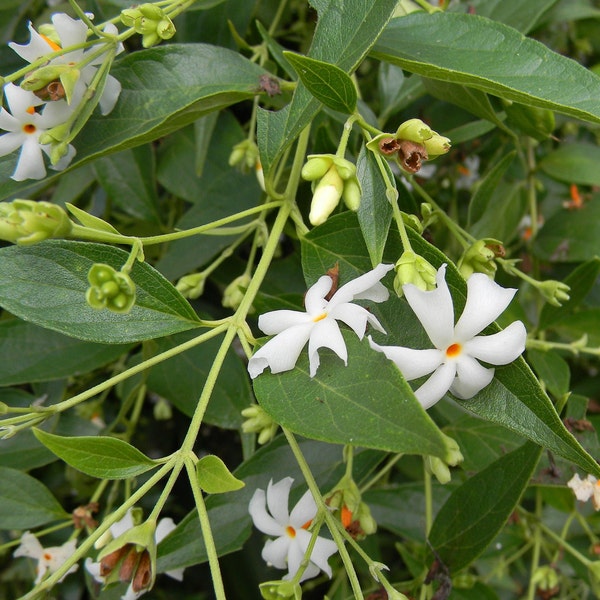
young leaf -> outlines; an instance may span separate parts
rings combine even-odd
[[[113,437],[103,436],[91,436],[65,437],[52,434],[39,429],[34,429],[34,433],[37,439],[52,452],[70,466],[90,476],[102,479],[123,479],[137,476],[157,466],[158,463],[150,459],[134,447],[122,440]]]
[[[218,456],[212,455],[208,455],[201,458],[196,465],[196,470],[199,483],[202,490],[210,494],[217,494],[239,490],[245,485],[244,482],[238,479],[229,471],[224,463]]]
[[[189,304],[163,276],[148,264],[136,262],[130,276],[136,285],[137,296],[135,305],[127,315],[93,309],[86,303],[85,294],[89,286],[87,274],[93,263],[106,263],[118,270],[127,261],[128,253],[107,245],[69,241],[49,240],[32,246],[11,246],[0,249],[0,305],[21,318],[47,328],[84,340],[107,343],[125,343],[167,335],[199,326],[198,318]]]
[[[450,569],[452,574],[467,566],[480,555],[496,536],[513,511],[528,483],[542,451],[529,441],[517,449],[503,456],[486,468],[469,479],[456,490],[450,496],[437,514],[429,535],[429,541],[441,559],[444,565]]]
[[[51,492],[41,483],[36,479],[27,474],[17,470],[0,466],[0,529],[18,529],[23,530],[40,526],[53,521],[68,519],[70,515],[66,513]]]
[[[347,73],[335,65],[291,52],[283,52],[285,56],[295,69],[300,79],[313,96],[325,105],[334,110],[351,114],[356,109],[357,97],[356,88]]]
[[[527,105],[550,109],[584,120],[600,123],[600,110],[596,99],[600,96],[600,78],[578,63],[554,52],[538,41],[525,37],[515,29],[479,16],[447,12],[438,12],[431,15],[415,11],[409,15],[392,20],[377,41],[371,53],[376,58],[394,63],[406,70],[427,77],[460,84]]]

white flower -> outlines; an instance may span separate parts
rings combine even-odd
[[[569,481],[567,484],[573,491],[577,499],[578,500],[584,502],[591,498],[596,511],[600,510],[600,482],[593,475],[587,475],[586,479],[582,480],[578,474],[575,474]]]
[[[74,19],[64,13],[57,13],[52,16],[52,22],[56,31],[60,44],[37,32],[30,22],[28,26],[30,33],[30,40],[28,44],[22,45],[12,42],[8,45],[22,58],[30,63],[61,49],[82,44],[87,41],[88,33],[87,25],[83,21]],[[97,70],[98,66],[105,59],[101,55],[91,60],[81,71],[73,93],[73,105],[77,104],[82,98],[88,85],[92,80]],[[117,79],[108,74],[102,95],[99,101],[100,108],[103,115],[108,114],[113,108],[121,92],[121,85]],[[91,52],[95,52],[98,48],[94,46],[88,50],[77,49],[60,56],[56,57],[49,61],[48,65],[77,65]],[[113,24],[108,24],[103,28],[106,33],[115,34],[119,32]],[[119,44],[117,53],[122,51],[123,47]]]
[[[39,144],[39,136],[49,129],[66,122],[72,110],[63,102],[47,103],[39,113],[35,108],[45,103],[32,92],[24,90],[10,82],[3,89],[10,112],[4,108],[0,108],[0,128],[8,132],[0,136],[0,156],[4,156],[21,147],[20,153],[16,168],[11,178],[17,181],[22,181],[26,179],[41,179],[46,176],[46,171],[42,151],[49,155],[51,146]],[[69,164],[75,153],[74,147],[69,146],[69,152],[53,168],[59,170],[63,169]]]
[[[293,479],[287,476],[277,483],[269,482],[266,492],[260,488],[256,490],[249,504],[249,512],[256,528],[268,535],[277,536],[277,539],[267,541],[262,551],[262,557],[268,564],[280,569],[288,569],[288,573],[282,578],[286,580],[292,579],[298,571],[312,535],[307,530],[317,513],[317,506],[309,490],[300,499],[290,513],[288,513],[288,498]],[[302,575],[300,581],[315,577],[322,570],[331,578],[332,572],[327,559],[337,551],[337,545],[331,540],[318,536],[310,556],[310,561]]]
[[[123,518],[110,526],[108,536],[102,536],[96,543],[96,547],[101,547],[107,543],[112,539],[116,539],[135,526],[131,508],[129,509]],[[174,521],[170,518],[163,518],[157,523],[154,535],[156,544],[160,543],[168,534],[176,528]],[[85,568],[94,578],[98,582],[104,584],[105,580],[101,573],[100,562],[93,562],[91,558],[87,558],[85,562]],[[135,592],[130,584],[121,600],[135,600],[148,590],[143,590],[139,592]],[[165,574],[179,581],[183,580],[184,567],[165,572]]]
[[[463,164],[459,164],[457,167],[459,175],[455,185],[457,189],[469,190],[479,179],[479,173],[480,159],[478,155],[467,156]]]
[[[516,359],[525,349],[526,331],[522,321],[516,321],[501,332],[487,336],[476,335],[495,320],[506,308],[516,293],[516,289],[504,289],[484,274],[475,273],[467,280],[467,299],[463,312],[455,326],[452,297],[445,279],[446,265],[442,265],[436,274],[437,289],[425,292],[411,284],[404,285],[403,290],[408,302],[426,331],[435,348],[421,350],[390,346],[380,346],[369,339],[372,348],[382,352],[397,365],[408,381],[433,373],[423,385],[416,390],[415,395],[426,410],[443,397],[448,390],[461,399],[471,398],[491,382],[494,375],[494,369],[484,367],[477,361],[481,360],[494,365],[505,365]]]
[[[330,276],[322,276],[307,292],[305,298],[306,313],[289,310],[279,310],[266,313],[259,317],[258,326],[266,335],[276,335],[254,354],[249,360],[248,369],[251,377],[255,378],[269,365],[273,374],[293,369],[304,346],[309,341],[310,377],[314,376],[320,363],[318,352],[319,348],[324,347],[331,349],[347,364],[347,349],[336,320],[344,321],[362,340],[368,322],[377,330],[385,333],[379,322],[367,309],[351,303],[353,300],[364,299],[380,302],[387,300],[390,292],[378,281],[394,266],[381,264],[374,269],[340,287],[329,301],[325,299],[334,284]]]
[[[15,558],[22,556],[32,558],[38,561],[36,570],[37,576],[34,583],[37,584],[41,581],[47,572],[50,574],[55,572],[74,552],[76,548],[76,540],[69,540],[60,546],[44,548],[33,534],[27,531],[21,536],[21,543],[14,553]],[[61,581],[69,574],[75,572],[79,567],[75,563],[59,581]]]

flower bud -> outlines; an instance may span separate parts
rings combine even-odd
[[[426,456],[425,459],[426,468],[430,473],[434,474],[439,483],[443,485],[447,484],[451,480],[451,476],[450,471],[447,464],[437,457],[433,456]]]
[[[158,23],[156,27],[156,31],[158,35],[162,40],[166,40],[171,38],[175,35],[176,31],[175,27],[173,23],[169,17],[165,17]]]
[[[172,409],[170,403],[165,399],[161,397],[153,406],[153,415],[156,421],[166,421],[172,419]]]
[[[302,592],[300,584],[298,582],[284,581],[270,581],[259,584],[259,587],[262,598],[266,600],[280,600],[288,598],[294,598],[294,600],[301,600],[302,596]]]
[[[100,310],[106,308],[117,313],[129,313],[135,302],[136,292],[135,285],[127,273],[119,272],[109,265],[100,263],[96,263],[90,269],[88,273],[88,279],[90,286],[86,293],[86,301],[92,308]]]
[[[164,18],[165,14],[163,10],[155,4],[150,3],[146,3],[138,6],[137,8],[143,17],[151,20],[158,21]]]
[[[570,297],[569,294],[570,288],[567,284],[554,280],[548,280],[543,282],[538,282],[537,287],[538,290],[543,296],[549,304],[558,307],[562,306],[562,303],[568,301]]]
[[[536,584],[538,589],[546,593],[546,597],[552,597],[547,594],[550,592],[555,592],[552,596],[557,594],[559,590],[559,579],[557,571],[551,565],[543,565],[536,568],[532,576],[532,582]]]
[[[206,280],[206,276],[203,272],[186,275],[179,279],[176,285],[176,289],[186,298],[192,299],[196,299],[202,295],[204,290]]]
[[[412,251],[405,251],[396,263],[395,267],[396,275],[394,281],[394,289],[400,298],[403,294],[403,286],[407,284],[412,284],[424,291],[435,289],[437,271],[426,259]]]
[[[257,162],[259,159],[259,151],[257,145],[251,140],[247,139],[234,146],[228,160],[228,164],[231,166],[240,167],[243,173],[256,168]]]
[[[362,194],[361,188],[357,178],[355,177],[345,181],[342,197],[347,208],[353,211],[357,211],[360,205]]]
[[[322,178],[327,172],[333,163],[335,156],[330,154],[326,154],[324,155],[309,155],[307,161],[304,165],[301,172],[302,178],[308,181],[314,181]]]
[[[399,140],[406,140],[421,143],[432,138],[435,133],[430,128],[430,127],[421,120],[417,118],[413,118],[406,121],[398,127],[395,137]]]
[[[458,443],[451,437],[447,435],[444,435],[444,440],[446,448],[446,454],[444,460],[448,465],[452,466],[456,466],[464,461],[464,458],[460,450]]]
[[[247,273],[244,273],[233,280],[226,288],[223,295],[222,304],[224,307],[234,309],[232,310],[237,310],[244,297],[247,288],[251,280],[251,276]]]
[[[256,178],[262,190],[266,193],[266,188],[265,181],[264,172],[261,161],[258,158],[255,163],[255,172]]]
[[[459,260],[458,264],[458,268],[462,276],[466,279],[474,273],[484,273],[493,279],[496,272],[497,267],[494,261],[496,254],[493,249],[488,246],[489,239],[481,239],[473,243],[463,254]]]
[[[427,151],[430,160],[448,152],[451,147],[451,141],[449,138],[440,135],[435,132],[434,133],[433,137],[424,141],[423,143]]]
[[[0,203],[0,239],[21,245],[33,244],[49,238],[62,238],[67,236],[72,228],[72,223],[63,208],[51,203],[42,201],[38,202],[24,199],[18,199],[8,203]]]
[[[254,404],[241,411],[242,416],[246,419],[242,424],[242,431],[246,433],[258,433],[258,442],[261,446],[271,440],[275,435],[279,426],[258,404]]]
[[[324,223],[336,207],[341,199],[344,187],[344,183],[333,163],[330,168],[315,187],[309,217],[311,224],[316,226]]]

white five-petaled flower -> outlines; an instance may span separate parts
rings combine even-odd
[[[408,381],[433,373],[431,377],[415,391],[415,395],[424,408],[428,408],[441,399],[448,390],[461,399],[471,398],[491,382],[494,375],[494,369],[481,366],[479,360],[495,365],[504,365],[514,361],[525,349],[526,329],[521,321],[516,321],[500,332],[487,336],[476,335],[495,320],[506,309],[517,290],[503,288],[490,279],[486,274],[476,273],[470,276],[467,282],[467,300],[461,316],[455,326],[452,297],[445,279],[446,265],[442,265],[436,275],[437,289],[425,292],[411,284],[403,285],[405,297],[424,328],[435,348],[422,350],[393,346],[380,346],[369,339],[372,348],[382,352],[395,363]]]
[[[277,539],[267,541],[262,551],[262,557],[268,564],[280,569],[288,569],[288,573],[282,578],[286,580],[292,579],[298,572],[312,535],[307,530],[317,513],[317,506],[309,490],[302,496],[290,513],[288,513],[288,498],[293,479],[287,477],[276,483],[269,482],[266,492],[260,488],[256,490],[249,504],[249,512],[256,527],[262,532],[272,536],[277,536]],[[318,536],[311,554],[309,563],[301,576],[300,582],[318,575],[321,570],[331,577],[332,571],[327,559],[337,551],[337,545],[331,540]]]
[[[115,539],[132,529],[135,525],[131,509],[129,509],[123,518],[110,526],[109,530],[110,534],[109,539]],[[157,523],[154,535],[156,544],[160,543],[168,534],[176,528],[174,521],[170,518],[163,518]],[[98,583],[105,583],[105,579],[101,574],[101,566],[99,562],[93,562],[91,558],[87,558],[85,562],[85,568],[94,578]],[[133,584],[130,584],[121,600],[135,600],[145,593],[145,589],[139,592],[133,590]],[[164,572],[165,574],[179,581],[183,581],[184,568],[180,568]],[[106,542],[105,538],[100,538],[99,543]]]
[[[352,303],[353,300],[364,299],[379,302],[386,301],[390,294],[379,280],[394,266],[381,264],[374,269],[340,287],[328,302],[326,297],[333,285],[333,279],[325,274],[307,292],[305,298],[306,312],[287,310],[279,310],[266,313],[259,317],[258,326],[266,335],[276,335],[270,340],[249,359],[248,370],[251,377],[255,378],[269,365],[273,374],[293,369],[304,346],[309,341],[310,377],[314,376],[320,364],[318,349],[324,347],[331,349],[347,364],[347,350],[337,320],[344,321],[362,340],[368,323],[381,332],[385,333],[379,322],[367,309]]]
[[[0,108],[0,128],[8,132],[0,136],[0,156],[6,155],[21,147],[20,153],[16,168],[11,178],[17,181],[22,181],[26,179],[41,179],[46,176],[46,171],[42,151],[49,155],[51,145],[43,145],[39,143],[39,138],[42,133],[49,129],[65,122],[72,111],[65,102],[58,102],[47,104],[39,112],[35,109],[44,103],[32,93],[10,83],[4,87],[4,92],[10,112],[4,108]],[[69,146],[69,151],[53,168],[59,170],[63,169],[69,164],[75,153],[74,147]]]
[[[30,40],[27,44],[22,45],[12,42],[8,45],[22,58],[31,63],[53,52],[66,48],[83,44],[87,40],[88,32],[88,27],[83,21],[72,18],[64,13],[57,13],[52,16],[52,23],[56,31],[60,44],[41,34],[29,22]],[[79,78],[73,92],[73,106],[82,99],[87,87],[95,75],[99,65],[103,62],[104,58],[101,54],[81,69]],[[117,79],[108,74],[99,104],[102,114],[106,115],[112,110],[121,92],[121,85]],[[97,46],[89,49],[77,49],[54,58],[50,61],[48,65],[76,65],[86,58],[89,53],[97,51]],[[107,24],[104,28],[105,33],[117,34],[118,30],[113,24]],[[123,51],[123,45],[119,45],[116,53]]]
[[[600,481],[592,475],[588,475],[584,480],[580,478],[579,474],[575,474],[568,482],[567,484],[573,491],[578,501],[585,502],[591,498],[596,511],[600,510]]]
[[[38,561],[36,570],[37,576],[34,583],[37,584],[42,580],[46,573],[52,574],[73,554],[76,548],[76,540],[69,540],[60,546],[44,548],[33,534],[27,531],[21,536],[21,543],[14,553],[15,558],[20,556],[32,558]],[[78,565],[74,564],[60,580],[61,581],[69,574],[74,572],[78,569]]]

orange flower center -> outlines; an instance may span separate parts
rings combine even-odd
[[[59,45],[49,38],[43,34],[39,34],[54,51],[58,51],[62,49]]]
[[[462,346],[456,343],[451,345],[446,349],[446,356],[449,358],[454,358],[458,356],[461,352],[462,350]]]
[[[31,134],[35,133],[37,129],[35,125],[33,124],[25,124],[22,129],[23,129],[23,132],[27,134]]]
[[[296,533],[295,529],[291,526],[287,526],[286,529],[286,534],[291,538],[295,538],[296,534]]]
[[[43,554],[43,558],[48,561],[50,561],[52,559],[52,555],[49,553],[47,552]]]

